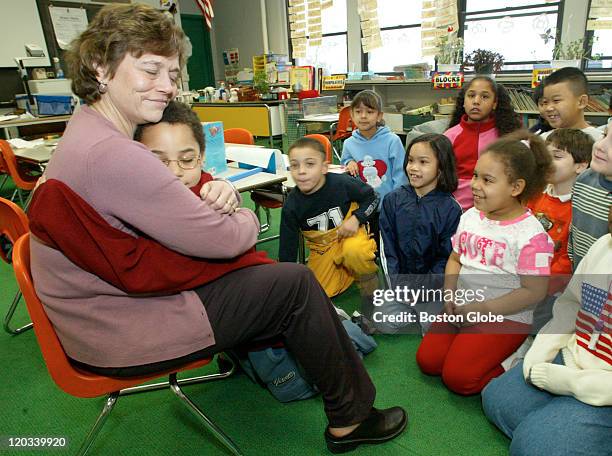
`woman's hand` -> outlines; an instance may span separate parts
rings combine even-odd
[[[343,222],[341,226],[338,229],[338,239],[342,239],[354,236],[358,230],[360,225],[359,221],[356,216],[352,215],[350,218]]]
[[[359,169],[357,164],[353,159],[346,164],[346,168],[348,172],[351,176],[356,177],[358,174]]]
[[[222,180],[216,180],[205,183],[202,187],[200,194],[202,200],[206,202],[217,212],[224,214],[233,214],[238,208],[239,203],[233,186],[229,183]]]

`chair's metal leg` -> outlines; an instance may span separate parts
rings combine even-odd
[[[268,223],[264,223],[261,217],[261,206],[257,203],[255,203],[255,206],[254,211],[256,215],[256,216],[260,223],[260,227],[259,234],[260,234],[264,233],[270,229],[269,220],[268,218]],[[266,208],[263,209],[266,210]]]
[[[3,327],[6,332],[13,335],[17,335],[30,329],[34,326],[31,322],[19,328],[13,329],[10,326],[10,322],[15,312],[17,306],[20,300],[22,295],[20,291],[18,291],[15,296],[11,304],[5,317]]]
[[[24,213],[25,212],[27,212],[27,210],[30,204],[34,194],[34,191],[30,191],[23,206]]]
[[[256,241],[256,244],[258,244],[274,240],[280,238],[280,235],[276,234],[278,235],[275,235],[260,239]]]
[[[182,386],[227,378],[233,374],[236,370],[236,363],[228,355],[225,359],[232,364],[231,370],[221,373],[210,374],[186,378],[178,380],[178,384]],[[143,392],[167,388],[170,386],[168,381],[150,384],[146,384],[124,389],[119,392],[121,396]]]
[[[79,456],[85,455],[92,444],[116,403],[119,396],[119,392],[113,392],[108,396],[105,404],[93,427],[92,428],[80,448],[77,454]]]
[[[24,203],[23,196],[21,189],[17,188],[17,195],[18,195],[21,206],[24,207]]]
[[[337,149],[332,145],[332,149],[336,158],[337,158],[339,164],[340,162],[341,164],[341,156]]]
[[[271,213],[269,208],[265,207],[264,206],[264,210],[266,214],[266,223],[263,225],[261,225],[259,234],[261,234],[269,230],[271,226]],[[261,243],[266,242],[280,238],[280,234],[278,234],[259,239],[257,240],[257,244]]]
[[[18,195],[19,189],[17,188],[16,187],[12,194],[10,198],[10,201],[14,202],[15,201],[15,197]]]
[[[234,442],[212,421],[184,394],[179,385],[176,378],[176,373],[172,373],[169,377],[170,386],[172,391],[191,412],[204,424],[207,429],[231,451],[233,455],[242,456],[241,452]]]

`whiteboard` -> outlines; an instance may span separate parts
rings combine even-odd
[[[18,67],[13,58],[26,56],[25,44],[34,44],[43,49],[46,57],[24,60],[24,66],[31,67],[50,66],[49,53],[47,48],[37,7],[36,0],[0,0],[0,67]]]

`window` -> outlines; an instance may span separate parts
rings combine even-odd
[[[592,36],[593,41],[590,56],[599,56],[599,60],[591,60],[587,62],[587,69],[596,69],[601,68],[608,69],[612,68],[612,30],[608,29],[599,29],[601,30],[596,30],[588,34],[587,36]]]
[[[380,73],[392,72],[394,66],[411,63],[428,62],[433,67],[434,57],[423,57],[421,53],[421,14],[422,0],[407,1],[387,0],[378,0],[378,15],[383,47],[375,49],[368,53],[367,64],[368,70]]]
[[[477,48],[483,48],[497,52],[503,56],[505,61],[504,70],[531,70],[534,63],[551,60],[554,47],[560,1],[553,2],[542,0],[516,0],[512,2],[512,6],[508,7],[509,2],[505,0],[466,0],[466,10],[464,26],[465,56]]]
[[[323,68],[331,73],[347,73],[348,65],[347,32],[347,0],[333,0],[333,7],[322,10],[321,19],[323,37],[321,46],[315,47],[307,46],[305,58],[296,59],[296,65],[310,65]]]
[[[593,0],[590,4],[587,20],[587,30],[586,35],[587,49],[590,44],[590,49],[586,55],[595,57],[598,60],[587,60],[587,69],[604,69],[609,70],[612,66],[612,29],[605,28],[612,21],[612,13],[608,5],[602,2],[601,0],[597,1]]]

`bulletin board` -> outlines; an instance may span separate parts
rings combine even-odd
[[[2,2],[2,14],[0,14],[0,41],[2,44],[0,47],[0,67],[4,68],[17,67],[15,57],[26,57],[25,44],[34,44],[43,49],[46,57],[24,60],[24,65],[28,67],[38,67],[50,65],[49,53],[37,7],[36,0],[20,0],[18,1],[8,1]]]
[[[82,3],[70,1],[39,0],[39,6],[38,10],[43,29],[43,31],[49,51],[51,57],[59,57],[62,62],[63,60],[63,52],[60,48],[57,42],[49,9],[49,6],[72,8],[81,8],[85,10],[89,23],[93,19],[98,12],[104,5]]]

